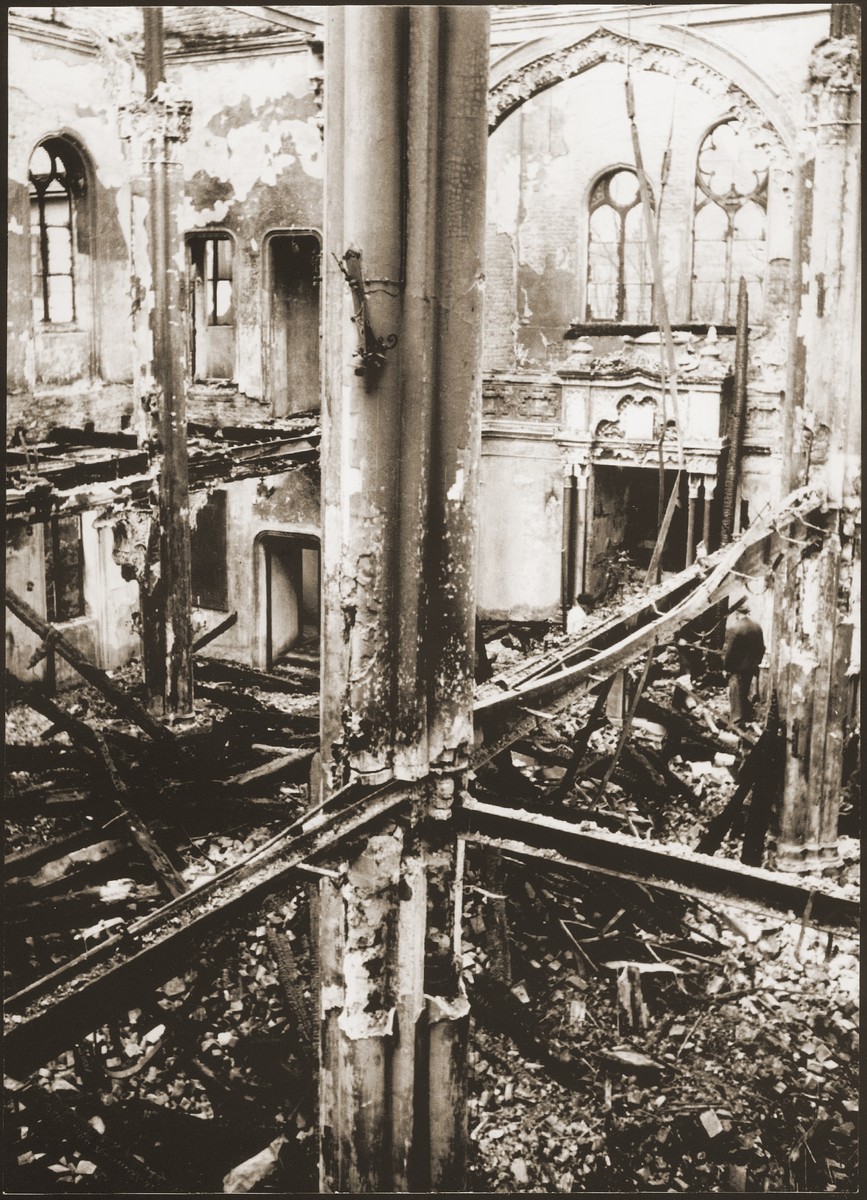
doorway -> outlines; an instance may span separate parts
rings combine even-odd
[[[260,606],[261,660],[266,671],[283,662],[316,663],[319,657],[320,617],[320,548],[318,539],[313,536],[274,532],[260,535],[257,540],[260,576]]]
[[[270,288],[270,319],[265,361],[268,397],[274,416],[281,417],[318,409],[320,405],[320,241],[318,235],[308,231],[269,234],[267,245]]]
[[[618,466],[594,465],[592,481],[593,498],[592,519],[588,533],[587,590],[592,593],[602,590],[613,559],[620,552],[625,551],[636,568],[647,571],[660,529],[659,474],[655,469]],[[688,496],[687,473],[683,472],[680,479],[678,500],[661,558],[662,571],[675,572],[684,569],[687,526]],[[665,500],[666,504],[678,474],[675,470],[665,470]]]

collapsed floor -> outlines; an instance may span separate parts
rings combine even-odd
[[[464,893],[464,971],[475,1014],[469,1078],[470,1188],[477,1191],[854,1190],[855,1179],[857,973],[854,940],[777,919],[747,917],[724,902],[712,906],[623,880],[516,857],[505,848],[469,846]],[[139,988],[136,1000],[105,1007],[106,1022],[51,1063],[7,1081],[7,1188],[23,1191],[316,1190],[314,954],[310,951],[310,868],[255,897],[188,957]],[[258,673],[209,660],[199,662],[196,719],[183,729],[184,753],[169,765],[88,686],[64,694],[52,715],[15,703],[8,712],[6,994],[24,995],[75,955],[106,945],[163,905],[168,882],[134,836],[121,835],[127,810],[149,830],[184,886],[201,892],[301,817],[307,805],[306,774],[316,741],[316,677],[303,669]],[[473,796],[602,827],[740,858],[762,799],[732,805],[762,726],[736,734],[728,727],[722,682],[711,669],[693,690],[673,648],[657,655],[627,741],[613,763],[622,725],[604,718],[598,696],[587,693],[474,770]],[[558,633],[507,627],[486,630],[493,681],[569,644]],[[124,786],[121,807],[88,761],[80,726],[97,727]],[[846,835],[833,880],[845,895],[857,896],[856,844]],[[35,1002],[50,1009],[63,981]],[[121,680],[135,693],[135,664]],[[28,1020],[14,1004],[9,1027]],[[244,892],[243,865],[233,884]]]

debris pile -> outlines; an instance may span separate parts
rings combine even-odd
[[[315,883],[296,870],[313,847],[306,779],[318,735],[316,662],[258,670],[198,658],[196,712],[169,728],[178,752],[158,743],[90,683],[51,701],[16,683],[8,699],[7,852],[7,1026],[14,1028],[81,991],[122,986],[123,1003],[100,1003],[99,1024],[53,1062],[6,1080],[6,1186],[26,1192],[292,1191],[317,1189]],[[463,906],[463,972],[474,1015],[469,1064],[470,1189],[481,1192],[851,1190],[856,1180],[857,947],[853,939],[796,923],[586,870],[571,870],[468,841]],[[639,669],[598,681],[551,714],[530,710],[476,761],[469,785],[472,798],[610,836],[761,864],[772,849],[771,811],[764,791],[749,799],[774,725],[730,726],[722,678],[710,670],[687,677],[681,648],[655,648]],[[557,659],[569,641],[541,626],[488,629],[492,678],[532,673],[535,655]],[[857,896],[859,847],[844,836],[832,875],[841,895]],[[136,705],[138,668],[135,664],[113,677]]]
[[[468,887],[464,973],[473,1000],[474,1032],[470,1055],[470,1169],[467,1188],[478,1192],[801,1191],[849,1191],[857,1187],[858,1054],[856,942],[837,942],[797,925],[753,921],[723,906],[713,913],[648,892],[628,894],[597,877],[586,886],[506,859],[502,876],[511,946],[510,979],[490,982],[498,921],[495,898]]]

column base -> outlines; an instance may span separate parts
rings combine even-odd
[[[774,857],[774,865],[777,870],[793,873],[820,873],[825,870],[839,866],[841,861],[836,843],[821,845],[816,843],[800,844],[782,842],[777,845]]]

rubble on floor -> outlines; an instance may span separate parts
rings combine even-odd
[[[858,1058],[858,971],[855,939],[834,942],[799,925],[751,921],[723,906],[713,912],[653,895],[627,895],[596,877],[586,886],[508,861],[504,879],[511,940],[511,975],[478,1003],[492,964],[493,899],[469,886],[464,964],[475,1011],[469,1082],[470,1167],[467,1188],[476,1192],[806,1191],[849,1191],[857,1188]],[[623,1002],[624,977],[631,963],[638,979],[643,1020],[634,1028]]]
[[[587,872],[578,877],[492,849],[469,846],[464,889],[463,967],[473,1011],[468,1086],[470,1191],[849,1191],[856,1187],[858,945],[778,918],[757,919],[728,904],[711,905]],[[316,966],[309,931],[309,886],[294,882],[201,946],[194,962],[28,1079],[6,1080],[7,1187],[23,1191],[316,1191]],[[723,679],[710,670],[694,689],[673,646],[657,653],[621,753],[622,709],[589,691],[472,772],[473,795],[694,849],[728,810],[763,728],[731,729]],[[188,888],[200,888],[298,818],[307,806],[306,770],[319,733],[315,665],[291,665],[268,672],[199,658],[195,713],[174,728],[186,752],[171,764],[93,688],[83,685],[59,698],[64,713],[99,727],[137,808]],[[84,747],[45,716],[17,703],[6,713],[13,768],[7,776],[7,874],[13,905],[7,928],[7,994],[164,903],[151,864],[122,831],[122,820],[96,784]],[[501,626],[487,645],[494,673],[569,644],[565,636],[544,626]],[[838,864],[826,872],[850,895],[858,894],[859,843],[844,835]],[[745,804],[719,837],[718,855],[741,858],[751,807]],[[140,672],[134,663],[114,678],[135,696]]]

